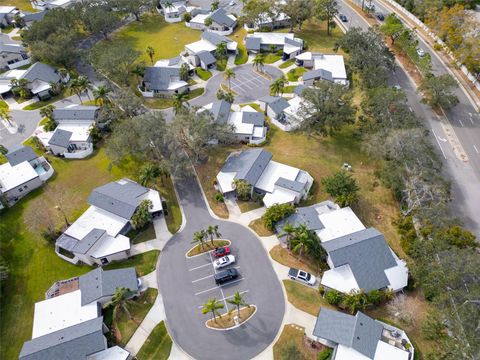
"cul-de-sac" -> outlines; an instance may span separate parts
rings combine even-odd
[[[0,0],[0,360],[480,360],[480,1],[457,0]]]

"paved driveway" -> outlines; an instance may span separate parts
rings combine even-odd
[[[185,228],[171,239],[162,251],[157,269],[160,290],[165,306],[168,330],[177,344],[195,359],[250,359],[258,354],[271,344],[280,328],[284,314],[285,302],[280,284],[272,268],[266,252],[257,237],[249,230],[238,224],[213,219],[208,212],[196,179],[192,176],[188,180],[177,182],[177,188],[186,220]],[[232,241],[232,252],[237,258],[236,266],[241,275],[238,281],[219,287],[215,285],[210,255],[206,254],[189,259],[185,257],[186,252],[192,247],[191,240],[194,232],[218,223],[222,237]],[[254,317],[243,326],[229,331],[218,331],[207,329],[204,324],[210,316],[201,314],[201,306],[208,298],[215,297],[226,304],[225,300],[236,291],[241,292],[248,303],[255,304],[258,310]]]

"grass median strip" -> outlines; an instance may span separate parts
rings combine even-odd
[[[230,240],[214,240],[212,244],[211,240],[204,244],[199,244],[194,247],[190,250],[188,252],[186,257],[190,257],[208,252],[213,250],[218,247],[221,247],[226,246],[230,244]]]
[[[227,329],[236,326],[234,319],[234,317],[238,316],[239,324],[241,324],[248,320],[255,312],[257,308],[253,305],[249,305],[251,306],[245,307],[240,309],[240,315],[235,309],[232,311],[217,317],[215,319],[211,319],[207,321],[207,326],[217,329]]]

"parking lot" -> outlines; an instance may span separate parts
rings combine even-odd
[[[252,92],[256,93],[260,91],[264,94],[269,94],[269,88],[270,80],[253,71],[245,71],[241,68],[235,71],[236,75],[231,80],[231,90],[239,95],[244,96],[251,96]]]
[[[250,302],[249,289],[245,287],[244,277],[242,273],[241,260],[238,254],[232,250],[232,255],[235,256],[236,262],[228,266],[215,270],[213,263],[216,259],[212,257],[211,252],[203,254],[187,259],[187,264],[190,280],[192,284],[192,291],[199,309],[203,307],[202,305],[212,298],[216,299],[224,304],[224,308],[218,312],[221,314],[225,313],[234,306],[228,303],[227,300],[233,297],[237,291],[248,301]],[[214,276],[216,273],[229,268],[235,268],[239,273],[239,277],[220,286],[215,284]]]

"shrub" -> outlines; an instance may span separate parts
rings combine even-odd
[[[215,200],[218,202],[224,202],[224,198],[223,194],[222,194],[218,192],[215,195]]]
[[[183,21],[187,23],[189,23],[191,21],[192,17],[190,13],[186,12],[187,13],[184,13],[183,17]]]
[[[380,290],[373,290],[367,293],[367,301],[369,304],[378,305],[384,301],[386,297],[384,292]]]
[[[252,186],[247,181],[243,180],[234,180],[233,184],[235,188],[237,196],[240,200],[247,201],[250,199],[251,195]]]
[[[269,230],[273,230],[275,223],[294,213],[296,208],[291,204],[286,204],[276,204],[267,209],[265,213],[262,217],[264,224]]]
[[[400,243],[402,248],[406,254],[410,255],[412,251],[414,245],[417,240],[417,235],[414,227],[413,220],[411,216],[403,217],[396,220],[394,223],[396,226],[400,235]]]
[[[325,293],[325,288],[323,286],[319,286],[318,290],[320,295],[323,296]]]
[[[358,198],[358,194],[359,188],[355,179],[351,175],[344,171],[339,171],[333,175],[322,179],[321,182],[324,187],[326,192],[333,197],[334,197],[336,202],[342,207],[348,206],[355,202]]]
[[[325,295],[325,298],[328,303],[332,305],[338,305],[343,301],[345,296],[340,292],[336,290],[332,289],[333,290],[328,290]]]
[[[324,360],[331,359],[332,351],[332,349],[328,348],[325,349],[318,353],[317,360]]]

